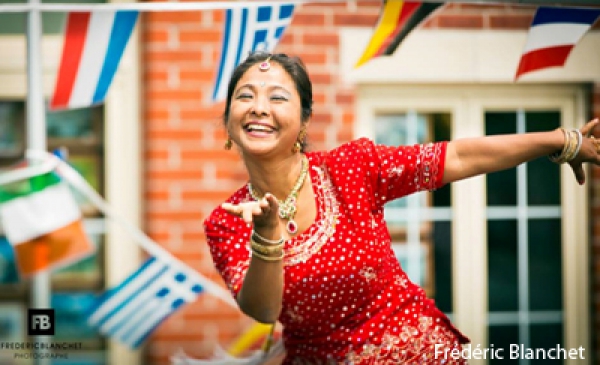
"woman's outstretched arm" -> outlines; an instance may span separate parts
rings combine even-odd
[[[448,143],[443,182],[448,183],[474,176],[502,170],[514,167],[522,163],[541,157],[547,156],[562,150],[566,141],[565,135],[560,129],[551,131],[520,134],[502,135],[459,139]],[[582,163],[589,162],[600,165],[599,141],[587,136],[600,121],[596,119],[589,122],[580,129],[582,136],[581,146],[575,158],[569,162],[574,171],[577,180],[581,185],[586,181]]]
[[[245,314],[262,323],[275,323],[280,313],[282,306],[284,280],[283,269],[283,257],[278,258],[260,258],[258,254],[253,254],[241,288],[237,298],[240,308]],[[271,194],[266,194],[264,198],[257,202],[248,202],[235,205],[226,202],[221,206],[229,213],[243,218],[246,223],[253,224],[253,237],[255,233],[264,240],[273,241],[282,240],[276,246],[280,246],[279,249],[283,250],[283,242],[281,232],[277,219],[278,205],[277,199]],[[269,247],[270,251],[277,247]]]

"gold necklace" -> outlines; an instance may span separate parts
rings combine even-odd
[[[286,230],[291,234],[297,233],[298,229],[298,225],[293,219],[297,211],[296,204],[299,191],[303,185],[308,172],[308,160],[306,156],[303,155],[301,171],[297,180],[290,193],[284,201],[278,199],[279,209],[279,217],[283,219],[287,219]],[[258,195],[249,181],[248,186],[252,198],[257,201],[263,198]]]

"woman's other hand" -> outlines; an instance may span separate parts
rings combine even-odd
[[[585,173],[583,167],[583,163],[587,162],[600,165],[600,139],[596,139],[593,133],[600,121],[597,117],[580,128],[583,138],[580,150],[576,157],[571,161],[569,163],[575,174],[577,180],[580,185],[585,184]],[[600,129],[596,132],[600,132]]]
[[[224,203],[220,206],[226,211],[231,214],[242,218],[247,224],[253,224],[255,228],[273,229],[279,225],[278,214],[279,205],[277,200],[274,195],[267,193],[263,198],[258,201],[246,202],[238,204]]]

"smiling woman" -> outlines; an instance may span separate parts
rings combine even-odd
[[[237,144],[244,147],[241,151],[252,153],[258,147],[265,153],[280,155],[279,149],[287,144],[293,146],[297,139],[302,124],[298,123],[300,99],[294,91],[294,82],[282,67],[276,64],[271,67],[268,60],[261,63],[260,67],[248,70],[240,79],[233,93],[233,100],[231,101],[229,117],[226,122],[229,136]],[[293,147],[290,147],[286,153],[291,156]],[[280,147],[273,150],[272,147]]]
[[[600,163],[597,141],[588,136],[599,121],[591,121],[580,129],[493,136],[407,146],[384,146],[364,138],[349,142],[330,151],[305,152],[305,137],[312,110],[312,87],[305,68],[299,59],[280,54],[257,53],[250,56],[234,71],[228,90],[224,120],[231,145],[237,145],[251,180],[211,213],[204,223],[208,242],[215,265],[245,313],[262,323],[282,322],[286,356],[282,364],[465,364],[464,358],[436,358],[435,353],[452,353],[468,341],[426,295],[422,288],[410,281],[396,258],[384,217],[384,204],[419,191],[436,189],[447,183],[511,167],[539,157],[551,155],[554,162],[569,162],[581,184],[584,180],[582,162]]]

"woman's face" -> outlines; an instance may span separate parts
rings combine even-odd
[[[291,154],[301,128],[301,102],[294,82],[290,75],[277,63],[273,62],[268,70],[260,70],[258,64],[249,68],[236,85],[232,97],[227,128],[230,137],[239,147],[244,155],[279,156],[285,156]]]

